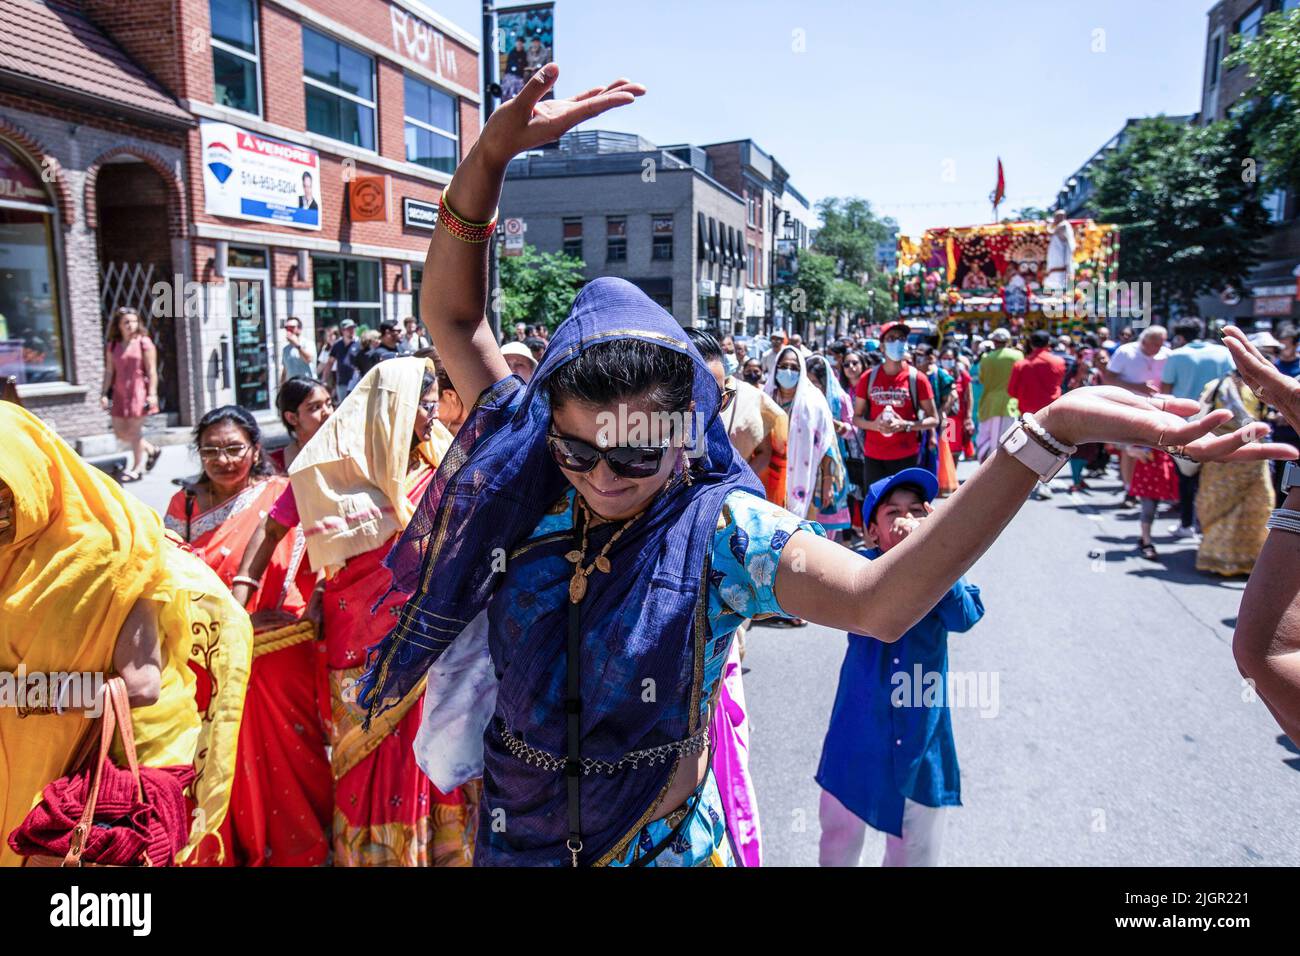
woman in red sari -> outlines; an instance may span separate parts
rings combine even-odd
[[[164,519],[167,528],[180,536],[220,577],[254,618],[254,654],[239,737],[236,773],[228,815],[217,840],[201,844],[192,861],[197,865],[308,866],[324,864],[328,856],[332,780],[317,699],[324,676],[323,654],[310,626],[288,634],[280,625],[300,618],[316,579],[305,559],[305,542],[300,534],[283,540],[254,588],[237,583],[239,565],[250,539],[289,482],[271,474],[261,446],[261,431],[252,416],[239,406],[224,406],[206,414],[194,431],[203,471],[200,477],[173,497]],[[208,690],[201,679],[198,690],[201,703]]]
[[[318,434],[299,454],[289,469],[293,492],[279,501],[271,517],[286,527],[302,522],[312,567],[324,571],[323,624],[330,685],[330,742],[335,784],[333,844],[335,866],[469,866],[477,821],[477,786],[464,786],[443,795],[417,766],[412,747],[421,719],[424,682],[363,732],[364,709],[357,706],[351,686],[364,669],[367,654],[391,629],[408,595],[390,591],[391,576],[382,564],[397,536],[410,520],[452,438],[438,422],[438,381],[420,358],[397,358],[378,363],[358,384]]]

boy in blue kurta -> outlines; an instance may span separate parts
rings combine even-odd
[[[865,635],[851,634],[816,780],[823,789],[819,813],[821,825],[820,860],[822,866],[857,866],[868,825],[887,834],[884,866],[937,865],[942,838],[943,807],[960,805],[959,773],[948,705],[947,634],[968,631],[984,614],[978,587],[959,579],[938,604],[896,643],[884,643]],[[927,470],[911,467],[871,485],[862,511],[874,548],[858,551],[871,560],[895,546],[920,525],[938,491],[936,477]]]

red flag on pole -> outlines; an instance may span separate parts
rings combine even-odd
[[[991,197],[994,207],[998,206],[1005,197],[1005,180],[1003,167],[1000,156],[997,161],[997,178],[996,187]]]

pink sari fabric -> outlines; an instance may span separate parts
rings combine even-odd
[[[723,804],[728,830],[732,837],[737,860],[743,867],[761,866],[761,838],[755,790],[748,768],[749,752],[749,727],[746,712],[738,641],[733,639],[727,661],[724,666],[718,701],[710,727],[710,737],[714,742],[713,769]]]

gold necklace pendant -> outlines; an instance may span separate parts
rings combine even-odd
[[[580,563],[585,556],[584,551],[575,549],[565,554],[565,560],[576,565]]]
[[[595,568],[602,573],[609,573],[611,566],[607,557],[603,553],[595,559]]]
[[[587,589],[587,584],[586,575],[579,567],[575,572],[569,583],[569,596],[571,603],[579,603],[584,599]]]

